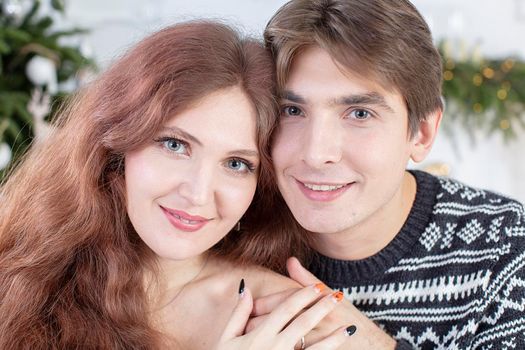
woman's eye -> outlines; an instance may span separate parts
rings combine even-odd
[[[371,113],[369,111],[362,109],[354,109],[350,114],[354,119],[361,120],[365,120],[371,117]]]
[[[166,149],[172,152],[177,153],[183,154],[187,153],[187,148],[185,143],[180,140],[171,138],[163,141],[163,144]]]
[[[303,113],[301,109],[299,107],[295,106],[284,106],[282,109],[282,114],[289,116],[299,116],[303,115]]]
[[[233,171],[242,173],[251,172],[255,169],[254,168],[251,164],[246,161],[238,159],[231,159],[227,161],[227,167]]]

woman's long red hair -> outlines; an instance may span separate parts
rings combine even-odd
[[[241,86],[258,111],[257,130],[262,163],[259,192],[263,194],[271,183],[271,170],[268,146],[276,115],[275,111],[273,65],[270,56],[258,42],[242,38],[228,26],[214,22],[198,21],[175,25],[146,38],[114,65],[96,81],[77,95],[56,121],[56,130],[44,144],[34,147],[14,170],[0,190],[0,349],[150,349],[160,347],[163,340],[150,325],[142,270],[155,268],[153,256],[138,237],[127,218],[123,182],[123,155],[150,141],[165,122],[210,92],[236,85]],[[235,258],[233,241],[222,246],[217,252]],[[248,256],[264,257],[270,254],[269,247],[263,255],[244,252]]]

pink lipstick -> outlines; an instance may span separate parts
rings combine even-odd
[[[193,232],[197,231],[207,224],[211,220],[200,216],[195,216],[180,210],[169,209],[164,207],[160,206],[167,218],[170,223],[176,228],[182,231],[189,232]]]

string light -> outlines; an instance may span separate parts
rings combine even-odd
[[[525,95],[518,93],[525,88],[525,62],[514,58],[496,59],[482,57],[479,50],[474,49],[470,51],[470,58],[463,60],[455,59],[450,48],[450,44],[445,41],[440,45],[440,51],[443,57],[443,95],[447,103],[457,108],[457,113],[462,124],[469,132],[479,129],[485,129],[489,134],[498,131],[506,138],[511,138],[517,135],[514,129],[525,122]]]
[[[508,94],[506,89],[501,88],[503,89],[501,89],[497,91],[497,95],[498,99],[503,100],[505,100],[506,99]]]
[[[483,82],[483,76],[482,78],[481,74],[478,73],[474,75],[472,81],[475,86],[481,86],[481,85]]]
[[[489,67],[487,67],[483,69],[483,76],[488,79],[492,79],[493,78],[495,73],[493,69]]]
[[[483,110],[483,106],[479,103],[475,103],[472,108],[473,108],[474,112],[479,113],[481,113]]]
[[[511,59],[506,59],[501,65],[501,70],[506,73],[508,72],[514,67],[515,61]]]

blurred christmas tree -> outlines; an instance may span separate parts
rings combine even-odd
[[[448,121],[457,121],[471,136],[474,141],[477,130],[488,135],[499,134],[507,141],[515,138],[525,130],[525,62],[516,57],[511,57],[500,59],[482,57],[477,48],[469,52],[464,48],[454,50],[452,42],[444,41],[438,45],[443,59],[444,71],[443,95],[447,106],[444,126],[446,131],[453,135],[455,126]],[[462,43],[458,46],[462,47],[466,45]]]
[[[93,67],[93,62],[82,54],[80,48],[64,44],[63,38],[77,36],[86,32],[77,28],[65,30],[57,30],[55,21],[56,15],[63,15],[64,11],[63,0],[52,0],[49,9],[44,16],[40,12],[41,0],[0,0],[0,180],[4,175],[7,165],[24,153],[34,137],[34,117],[28,110],[28,104],[35,89],[42,89],[51,96],[53,111],[66,94],[58,90],[59,84],[75,78],[80,71],[89,67]]]

